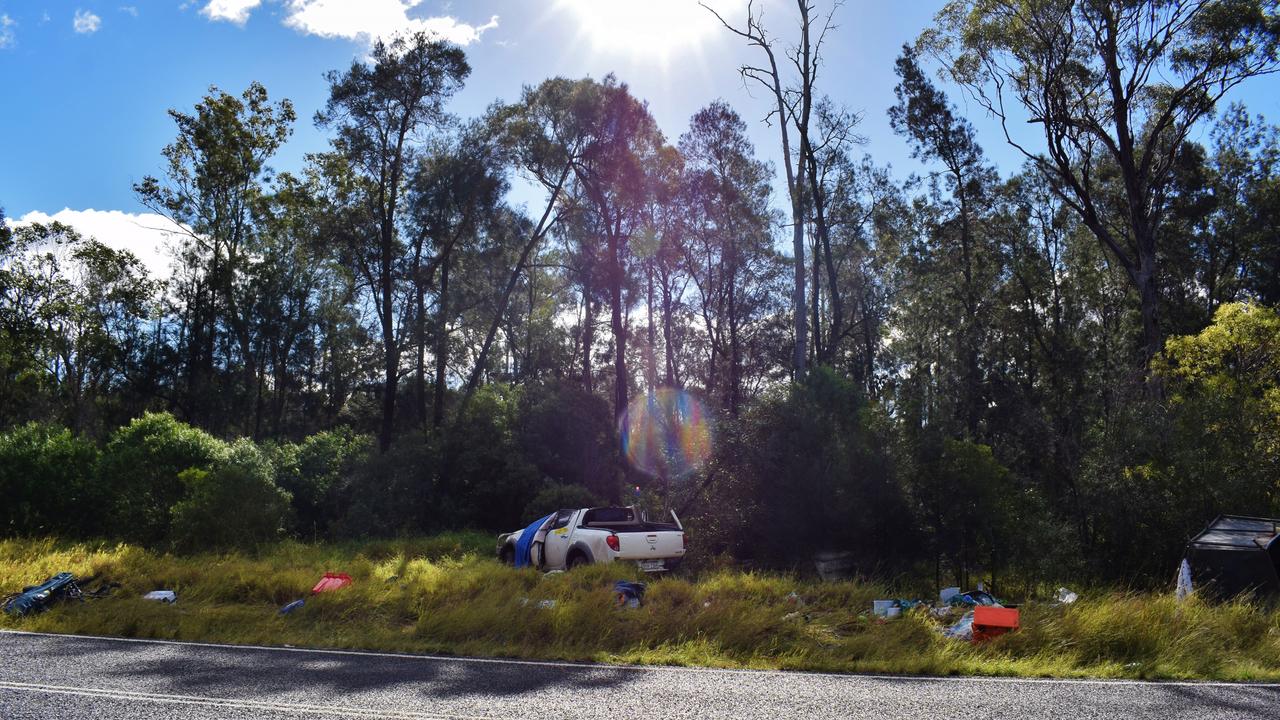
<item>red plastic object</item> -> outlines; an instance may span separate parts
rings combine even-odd
[[[972,627],[972,641],[976,643],[984,641],[1019,628],[1019,611],[1014,608],[1009,608],[986,606],[976,606],[974,610],[974,615]]]
[[[321,580],[312,589],[312,594],[338,589],[346,586],[352,583],[351,577],[344,573],[325,573]]]

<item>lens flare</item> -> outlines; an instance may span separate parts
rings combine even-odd
[[[711,454],[713,438],[709,412],[697,398],[682,390],[663,388],[631,400],[619,421],[619,433],[624,453],[633,467],[650,476],[677,479],[693,473],[705,465]]]

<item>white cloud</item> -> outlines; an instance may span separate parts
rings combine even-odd
[[[247,20],[251,12],[261,4],[262,0],[211,0],[199,11],[211,20],[231,22],[242,26]]]
[[[485,25],[474,26],[447,16],[422,18],[410,17],[409,12],[423,0],[290,0],[285,24],[302,32],[328,38],[369,40],[404,33],[421,31],[460,45],[476,42],[484,31],[497,27],[498,19],[495,15]]]
[[[15,34],[12,28],[17,24],[11,17],[4,13],[0,17],[0,49],[4,49],[13,45],[15,41]]]
[[[467,45],[477,41],[484,32],[498,26],[498,16],[492,16],[488,22],[481,25],[468,24],[450,16],[412,17],[411,13],[424,0],[274,0],[284,4],[284,24],[303,33],[328,38],[339,38],[369,42],[403,33],[423,32],[460,45]],[[209,0],[199,12],[210,19],[244,24],[252,12],[262,4],[264,0]]]
[[[138,10],[136,6],[120,6],[118,9],[119,11],[130,15],[134,17],[138,17]]]
[[[92,34],[99,30],[101,23],[101,18],[90,11],[76,9],[73,20],[73,27],[75,32],[81,34]]]
[[[183,229],[162,216],[150,213],[126,213],[118,210],[102,211],[91,209],[79,210],[65,209],[51,215],[37,211],[29,212],[17,219],[8,218],[4,221],[12,227],[36,223],[47,224],[55,221],[71,226],[85,236],[95,238],[112,249],[130,251],[142,261],[154,279],[167,279],[171,273],[171,248],[175,243],[174,235],[184,233]]]

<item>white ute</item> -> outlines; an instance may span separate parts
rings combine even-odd
[[[685,534],[677,516],[671,512],[672,523],[649,522],[635,507],[599,507],[561,510],[549,517],[534,533],[529,551],[530,565],[545,570],[567,569],[590,563],[608,563],[618,561],[635,561],[645,572],[658,572],[674,568],[685,554]],[[497,549],[499,560],[514,565],[518,540],[524,530],[499,535]]]

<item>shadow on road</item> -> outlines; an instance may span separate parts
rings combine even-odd
[[[624,686],[638,676],[636,670],[592,666],[515,664],[441,660],[409,656],[392,657],[368,654],[315,653],[280,650],[245,652],[232,648],[128,642],[70,637],[42,637],[39,651],[50,677],[42,682],[62,684],[56,677],[61,666],[74,676],[76,666],[101,678],[119,679],[113,685],[122,689],[189,695],[230,697],[263,695],[294,696],[302,689],[334,698],[369,693],[417,694],[424,701],[465,697],[517,696],[548,689],[608,689]]]

